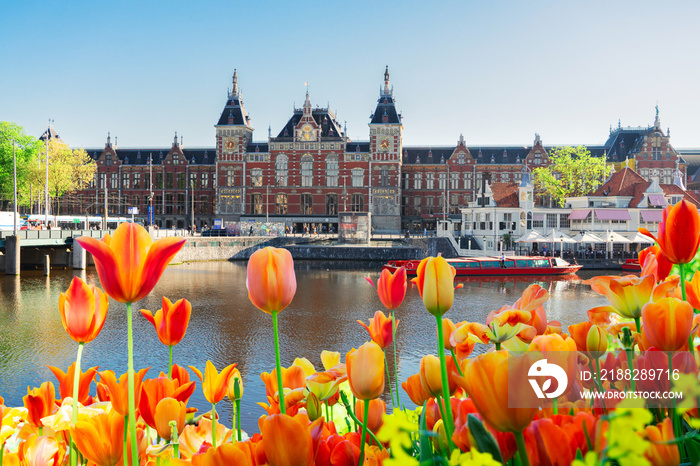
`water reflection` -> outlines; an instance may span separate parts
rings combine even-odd
[[[151,367],[148,376],[152,377],[167,369],[167,347],[160,344],[152,326],[138,314],[138,309],[158,310],[163,294],[173,301],[185,297],[191,301],[193,310],[188,332],[182,342],[174,348],[175,363],[203,368],[208,358],[219,368],[236,362],[244,378],[245,394],[242,404],[244,429],[257,432],[257,419],[264,411],[255,403],[266,400],[259,374],[275,367],[271,317],[253,307],[247,298],[245,263],[213,262],[170,266],[153,292],[134,307],[134,324],[136,368]],[[58,366],[64,370],[74,361],[77,346],[63,330],[57,305],[59,293],[67,289],[74,273],[70,271],[54,271],[47,279],[42,272],[23,272],[22,277],[4,276],[0,284],[0,393],[9,405],[20,405],[28,385],[35,386],[46,380],[54,380],[46,365]],[[367,332],[356,323],[358,319],[368,321],[382,307],[373,288],[366,283],[365,277],[371,275],[377,279],[379,266],[347,270],[334,267],[334,263],[296,263],[298,291],[290,307],[279,315],[282,364],[288,367],[296,357],[306,357],[319,369],[321,350],[339,351],[342,355],[367,340]],[[549,320],[560,320],[564,326],[586,319],[585,310],[605,303],[605,299],[595,294],[575,276],[553,277],[458,278],[465,287],[456,291],[454,307],[445,315],[456,322],[464,320],[483,322],[490,311],[514,302],[531,282],[536,282],[548,289],[552,296],[546,307]],[[436,352],[435,318],[425,311],[415,286],[410,285],[406,300],[396,315],[401,321],[397,331],[399,381],[417,372],[421,356]],[[84,347],[83,367],[99,366],[120,373],[127,371],[125,305],[111,301],[106,323],[99,337]],[[201,410],[209,410],[199,387],[190,404]],[[99,284],[94,270],[74,272],[91,284]],[[219,410],[224,422],[230,425],[230,403],[226,400]],[[393,374],[393,357],[388,357],[390,368]],[[410,404],[406,395],[401,400]]]

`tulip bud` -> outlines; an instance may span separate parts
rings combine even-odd
[[[384,371],[385,360],[384,352],[375,342],[366,342],[357,349],[353,349],[346,354],[346,362],[348,381],[353,394],[359,399],[364,400],[370,400],[378,397],[384,392],[385,370]]]
[[[586,347],[587,351],[593,358],[597,359],[604,353],[607,351],[608,344],[607,335],[599,326],[593,325],[588,332],[586,342]]]
[[[309,392],[306,398],[306,410],[310,421],[312,422],[322,416],[322,404],[318,397],[312,392]]]
[[[442,318],[443,334],[443,345],[444,349],[449,351],[453,348],[450,341],[451,334],[456,330],[456,325],[448,318]]]
[[[433,430],[437,435],[431,438],[435,450],[441,454],[448,452],[447,443],[447,437],[445,428],[442,418],[435,423]]]
[[[636,339],[633,334],[629,327],[623,327],[619,336],[618,341],[622,350],[629,351],[633,351],[636,343]]]

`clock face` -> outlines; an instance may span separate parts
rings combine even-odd
[[[224,138],[223,144],[224,148],[224,152],[228,153],[232,153],[235,152],[237,145],[237,139],[232,137],[226,137],[228,138]]]
[[[386,151],[390,150],[391,146],[391,141],[388,139],[390,138],[384,138],[379,142],[379,146],[380,150],[385,151]]]
[[[310,141],[315,139],[313,130],[312,126],[311,126],[307,124],[302,127],[301,132],[301,140],[306,141]]]

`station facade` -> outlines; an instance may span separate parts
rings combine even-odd
[[[530,145],[512,146],[472,146],[460,135],[454,146],[404,146],[402,116],[397,107],[387,67],[375,107],[368,123],[368,140],[352,141],[331,110],[313,105],[307,90],[303,106],[295,110],[275,137],[270,129],[266,140],[255,140],[254,130],[239,91],[236,70],[224,108],[215,126],[215,145],[207,148],[185,148],[176,133],[171,147],[120,149],[109,135],[104,148],[86,150],[96,160],[98,168],[94,182],[86,189],[70,195],[74,202],[63,202],[70,214],[102,214],[106,204],[109,215],[127,215],[130,207],[138,208],[137,220],[148,223],[149,208],[153,213],[153,221],[162,228],[188,228],[193,218],[198,229],[213,225],[216,218],[225,223],[242,221],[283,222],[298,231],[305,226],[321,231],[334,231],[341,212],[370,212],[374,231],[385,232],[434,230],[438,219],[461,221],[461,208],[477,204],[486,185],[497,183],[520,183],[525,172],[550,164],[548,154],[552,148],[544,145],[538,134]],[[670,131],[662,131],[658,111],[652,126],[612,128],[604,145],[586,145],[593,155],[606,158],[618,171],[627,165],[649,181],[668,184],[678,169],[686,179],[686,165],[681,154],[670,145]],[[545,194],[536,192],[533,201],[537,206],[548,207],[552,204]]]

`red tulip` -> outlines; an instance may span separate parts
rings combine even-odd
[[[388,310],[392,310],[398,308],[404,300],[407,288],[407,274],[404,267],[401,267],[392,274],[388,269],[383,269],[377,284],[377,290],[380,300]],[[373,285],[372,281],[369,279],[367,280]]]
[[[168,298],[163,297],[162,306],[154,315],[148,310],[142,309],[140,312],[155,328],[161,343],[170,346],[177,345],[185,335],[191,315],[191,305],[189,301],[185,299],[181,299],[173,304]]]
[[[381,311],[376,311],[374,317],[370,322],[370,326],[359,320],[356,321],[367,330],[371,339],[383,349],[387,348],[392,343],[393,339],[392,327],[393,323],[392,318],[387,316]],[[397,327],[399,322],[397,319],[396,325]]]
[[[43,427],[42,418],[51,415],[55,406],[55,390],[52,382],[44,382],[39,388],[27,389],[27,395],[23,398],[24,406],[27,410],[27,416],[26,420],[32,425],[38,427]]]
[[[118,302],[131,303],[143,299],[154,287],[162,275],[167,265],[186,243],[184,238],[172,237],[164,238],[154,242],[145,228],[137,224],[125,222],[119,225],[113,236],[107,235],[101,240],[84,236],[77,239],[81,246],[92,254],[101,283],[106,293]]]
[[[68,369],[66,373],[57,367],[47,366],[53,373],[59,381],[59,393],[61,400],[67,397],[73,397],[73,393],[75,369],[75,362]],[[84,405],[91,404],[92,397],[89,395],[90,385],[96,375],[98,367],[93,367],[85,371],[80,373],[79,378],[78,402]]]
[[[683,348],[687,343],[692,330],[693,316],[693,309],[689,303],[675,298],[662,298],[655,302],[646,303],[642,310],[643,332],[653,346],[662,351],[676,351]]]
[[[694,258],[700,245],[700,213],[695,205],[682,199],[679,203],[665,207],[662,216],[662,220],[658,228],[658,237],[654,235],[644,228],[639,228],[640,232],[654,239],[658,244],[663,254],[672,264],[685,264],[691,262]]]
[[[74,277],[66,293],[61,293],[59,297],[59,310],[64,328],[72,339],[79,343],[86,343],[92,341],[100,332],[104,324],[109,304],[107,296],[98,288],[88,285],[79,278]]]

